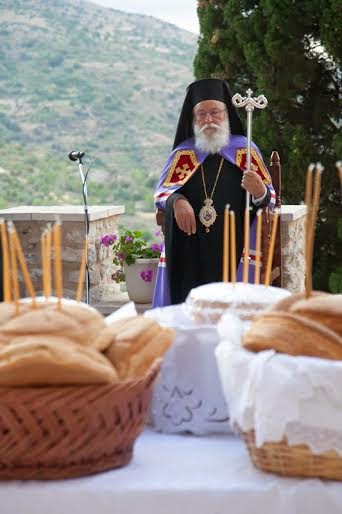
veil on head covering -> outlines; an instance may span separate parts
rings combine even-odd
[[[180,115],[176,132],[173,149],[183,142],[194,135],[193,126],[193,109],[196,104],[205,100],[217,100],[226,104],[229,116],[231,134],[238,135],[246,135],[236,108],[232,103],[232,97],[227,82],[223,80],[214,78],[196,80],[188,86],[186,91],[186,95]]]

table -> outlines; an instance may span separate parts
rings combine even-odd
[[[169,435],[156,433],[147,428],[137,441],[133,459],[127,467],[88,477],[61,481],[41,482],[37,481],[0,483],[0,514],[7,514],[287,514],[342,514],[342,483],[315,479],[292,479],[264,473],[254,468],[250,461],[243,443],[237,436],[223,435],[200,437],[189,435]]]

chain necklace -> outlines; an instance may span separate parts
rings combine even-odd
[[[216,177],[215,181],[210,197],[208,195],[205,182],[203,165],[201,165],[201,169],[203,188],[205,196],[204,205],[201,209],[199,213],[199,217],[200,221],[206,228],[207,234],[210,230],[209,227],[216,221],[217,213],[213,205],[213,197],[218,180],[220,175],[224,160],[224,158],[222,157]]]

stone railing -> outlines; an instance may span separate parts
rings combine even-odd
[[[62,206],[54,207],[23,206],[0,211],[0,217],[14,221],[37,294],[42,294],[42,280],[40,246],[41,235],[48,223],[53,223],[58,215],[62,223],[63,293],[65,297],[74,298],[76,291],[81,257],[84,243],[85,227],[83,206]],[[89,210],[89,247],[88,260],[90,272],[90,303],[94,305],[109,303],[108,311],[111,303],[116,307],[122,302],[128,301],[127,295],[120,293],[119,285],[110,279],[114,270],[112,262],[113,256],[111,248],[107,248],[100,245],[100,239],[103,234],[117,232],[119,216],[125,212],[124,206],[91,206]],[[282,205],[281,210],[282,257],[283,286],[293,292],[304,290],[305,276],[305,242],[304,231],[306,207],[301,205]],[[23,285],[21,284],[21,295],[27,294]]]
[[[21,206],[0,211],[0,217],[14,222],[25,256],[37,295],[42,293],[42,281],[40,243],[42,233],[49,223],[53,224],[58,216],[62,223],[62,249],[63,271],[63,296],[74,299],[76,293],[81,257],[84,245],[85,235],[85,220],[83,206],[53,206],[49,207],[29,206]],[[91,206],[89,210],[89,241],[88,261],[90,276],[90,303],[94,304],[110,300],[119,293],[119,287],[111,278],[113,271],[112,261],[113,257],[111,248],[107,248],[100,245],[100,237],[107,233],[117,233],[119,216],[125,212],[124,206]],[[21,283],[21,294],[25,295],[25,289]]]

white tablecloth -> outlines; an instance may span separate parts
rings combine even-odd
[[[290,479],[264,473],[254,468],[241,440],[235,436],[225,435],[203,437],[159,434],[146,430],[137,441],[133,459],[127,467],[84,478],[61,481],[39,482],[35,481],[21,482],[0,482],[0,514],[198,514],[342,514],[342,483],[307,479]]]

